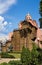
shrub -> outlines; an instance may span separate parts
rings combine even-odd
[[[39,53],[38,60],[39,64],[42,64],[42,49],[39,48],[37,49]]]
[[[16,58],[12,55],[7,54],[9,53],[4,52],[1,53],[1,58]]]
[[[37,48],[33,43],[33,49],[31,51],[28,49],[24,47],[23,47],[21,55],[21,61],[23,65],[38,65],[39,63],[38,62],[38,58],[39,54],[37,50]]]
[[[14,65],[21,65],[23,64],[19,61],[13,61],[15,60],[11,61],[7,64]]]
[[[1,65],[10,65],[8,63],[4,62],[0,64]]]
[[[34,65],[38,65],[38,56],[39,54],[35,45],[33,45],[33,48],[31,52],[31,58],[32,56],[31,60],[31,64]]]
[[[21,61],[23,65],[27,65],[30,64],[31,60],[31,54],[29,50],[27,48],[23,47],[22,50],[21,57]]]

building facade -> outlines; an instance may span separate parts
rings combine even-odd
[[[38,47],[42,49],[42,29],[38,28],[37,31],[37,37],[35,41]]]
[[[34,42],[37,36],[37,32],[38,26],[35,20],[32,20],[31,16],[28,14],[27,14],[24,21],[21,21],[18,26],[18,27],[17,31],[16,28],[13,32],[12,37],[10,33],[11,39],[11,41],[9,41],[4,45],[6,46],[2,48],[5,49],[4,51],[8,51],[9,49],[10,46],[12,46],[12,50],[15,51],[21,51],[23,46],[25,46],[25,47],[30,49],[28,50],[32,50],[33,44],[34,43],[36,42]],[[7,50],[7,49],[8,49],[8,50]]]

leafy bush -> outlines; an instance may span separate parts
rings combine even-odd
[[[21,55],[21,61],[23,65],[38,65],[39,63],[38,62],[38,58],[39,54],[37,50],[37,48],[33,43],[33,49],[31,51],[28,49],[24,47],[23,47]]]
[[[15,60],[11,61],[7,64],[14,65],[21,65],[23,64],[19,61],[13,61]]]
[[[31,64],[34,65],[38,65],[38,56],[39,54],[35,45],[33,45],[33,48],[31,52],[31,58],[32,56],[31,60]]]
[[[9,63],[4,62],[0,64],[1,65],[22,65],[21,61],[16,61],[12,60],[12,61],[7,62]]]
[[[10,65],[8,63],[4,62],[0,64],[1,65]]]
[[[9,53],[4,52],[1,53],[1,58],[16,58],[12,55],[7,54]]]
[[[31,54],[29,50],[27,48],[23,47],[21,55],[21,61],[23,65],[27,65],[30,64],[31,60]]]
[[[31,51],[28,49],[24,47],[22,48],[21,57],[21,61],[11,61],[7,63],[9,64],[5,63],[1,63],[1,65],[42,65],[42,49],[36,49],[38,48],[34,45],[33,44],[33,49]],[[2,56],[6,58],[10,58],[11,54],[10,57],[8,53],[2,53]]]
[[[39,64],[42,64],[42,49],[39,48],[37,49],[39,53],[38,60]]]

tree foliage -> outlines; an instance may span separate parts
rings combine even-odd
[[[21,59],[20,61],[15,61],[13,60],[8,62],[8,63],[9,64],[5,63],[0,64],[1,65],[42,65],[42,49],[37,50],[37,48],[33,43],[33,49],[31,51],[28,49],[24,47],[22,49],[21,56],[20,60]]]
[[[38,58],[39,52],[38,54],[37,48],[34,44],[33,46],[33,50],[32,48],[31,54],[32,60],[31,58],[32,63],[30,64],[34,65],[38,65]]]
[[[42,0],[40,0],[40,11],[39,9],[41,17],[42,17]]]
[[[42,28],[42,0],[40,0],[40,7],[39,11],[41,18],[39,19],[40,23],[40,28]]]
[[[27,65],[30,64],[31,60],[31,56],[29,55],[31,55],[29,49],[28,49],[24,47],[22,49],[21,57],[21,61],[23,65]]]

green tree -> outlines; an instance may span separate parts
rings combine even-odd
[[[41,18],[42,16],[42,0],[40,0],[40,11],[39,9],[40,13]]]
[[[28,49],[24,47],[22,49],[21,57],[21,61],[23,65],[30,65],[31,59],[31,55],[29,49]]]
[[[38,49],[39,55],[38,57],[39,65],[41,64],[42,65],[42,49],[38,48],[37,51]]]
[[[40,9],[39,10],[41,18],[39,19],[40,23],[40,28],[42,28],[42,0],[40,0]]]
[[[33,48],[31,52],[31,54],[32,60],[31,58],[32,63],[30,64],[34,65],[38,65],[38,57],[39,53],[38,53],[36,45],[33,44]]]

